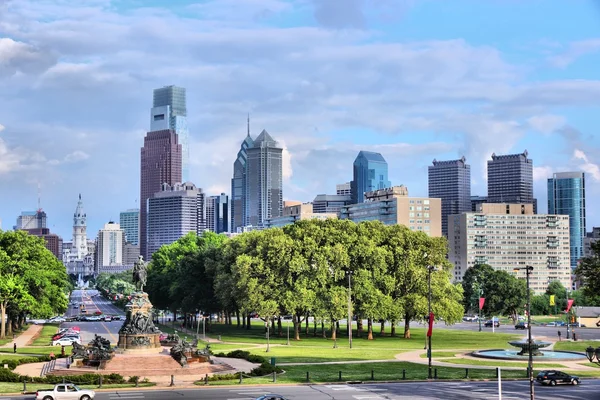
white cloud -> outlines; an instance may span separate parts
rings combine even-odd
[[[0,39],[0,77],[4,75],[13,75],[17,73],[34,73],[42,71],[48,67],[54,62],[54,58],[47,52],[45,52],[29,44],[13,40],[14,39],[4,37]]]
[[[586,154],[581,150],[575,149],[574,153],[574,157],[579,160],[583,161],[583,164],[579,165],[581,169],[592,176],[595,181],[600,181],[600,167],[598,164],[591,162]]]
[[[566,118],[559,115],[546,114],[544,115],[535,115],[527,119],[527,121],[532,129],[544,134],[549,134],[553,133],[559,129],[564,127],[566,123]]]
[[[600,50],[600,38],[594,38],[590,39],[572,42],[565,51],[564,51],[549,58],[550,62],[555,66],[561,68],[565,68],[584,55],[594,53]]]
[[[64,161],[68,163],[73,163],[81,161],[88,159],[91,156],[85,152],[80,150],[77,150],[65,156]]]
[[[534,166],[533,169],[533,177],[534,181],[544,181],[551,177],[555,170],[553,167],[549,166]]]

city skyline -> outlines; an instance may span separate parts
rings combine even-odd
[[[22,211],[37,211],[39,182],[42,208],[48,215],[48,229],[68,240],[71,231],[72,201],[81,191],[86,202],[88,232],[97,232],[106,222],[117,219],[121,211],[139,206],[139,149],[149,128],[147,121],[152,90],[173,84],[187,89],[187,115],[190,138],[190,179],[208,195],[231,194],[232,163],[246,129],[246,113],[252,114],[254,137],[264,128],[283,146],[284,200],[310,201],[318,194],[335,194],[335,184],[352,180],[351,163],[360,150],[380,152],[389,164],[389,181],[409,187],[413,196],[427,196],[427,168],[431,159],[450,160],[465,156],[471,165],[472,195],[487,195],[485,164],[492,154],[515,154],[527,149],[533,161],[534,192],[540,213],[547,212],[547,179],[557,172],[585,171],[587,196],[591,200],[600,194],[600,143],[595,131],[600,85],[595,68],[600,55],[598,18],[600,10],[591,0],[564,6],[550,1],[512,2],[457,2],[388,0],[378,7],[354,0],[343,8],[320,1],[209,1],[201,3],[153,1],[151,9],[116,2],[74,5],[67,10],[51,0],[44,6],[26,0],[0,4],[0,47],[9,61],[0,68],[1,99],[5,105],[0,114],[0,217],[4,229],[10,229]],[[589,202],[586,216],[588,229],[600,225],[600,211]],[[557,17],[579,21],[568,32],[555,29]],[[102,43],[91,33],[105,31]],[[477,12],[478,21],[463,17]]]

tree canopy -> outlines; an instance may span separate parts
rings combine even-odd
[[[597,241],[591,244],[592,256],[582,258],[574,273],[582,280],[583,286],[583,292],[590,302],[596,304],[600,304],[600,241]]]
[[[451,266],[446,259],[446,241],[442,238],[432,238],[422,232],[414,232],[401,225],[386,226],[376,220],[358,224],[345,220],[328,219],[324,220],[303,220],[283,227],[245,233],[228,239],[223,235],[206,232],[199,236],[189,234],[172,244],[161,247],[153,256],[149,269],[147,291],[156,307],[173,311],[236,314],[245,318],[255,312],[268,322],[281,316],[292,315],[296,340],[300,338],[300,326],[310,316],[324,324],[330,323],[332,338],[336,338],[336,323],[347,316],[349,295],[353,314],[368,320],[368,337],[373,338],[373,322],[405,320],[405,337],[410,337],[410,321],[424,319],[428,311],[427,305],[429,265],[436,267],[431,274],[432,306],[435,315],[447,323],[459,321],[463,315],[462,298],[462,287],[451,283]],[[352,291],[347,290],[350,282]]]

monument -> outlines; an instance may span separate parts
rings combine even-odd
[[[161,348],[159,337],[161,333],[159,329],[154,325],[152,317],[153,313],[153,307],[148,297],[148,294],[143,291],[147,278],[146,264],[140,254],[138,261],[134,264],[133,273],[133,281],[136,287],[136,292],[132,294],[129,302],[126,306],[126,319],[123,325],[119,331],[119,339],[117,347],[121,352],[128,353],[138,353],[151,352],[156,349],[160,352]]]

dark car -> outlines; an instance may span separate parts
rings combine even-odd
[[[287,400],[286,398],[280,395],[274,394],[266,394],[268,395],[264,395],[257,398],[254,400]]]
[[[515,329],[520,329],[524,330],[527,329],[527,324],[528,323],[520,321],[522,322],[518,322],[515,326]]]
[[[495,327],[499,327],[500,325],[499,321],[495,320],[494,321],[490,320],[489,320],[485,322],[484,326],[486,327],[490,327],[494,326]]]
[[[538,382],[543,385],[547,385],[554,386],[558,384],[564,384],[579,385],[580,381],[579,377],[570,375],[566,373],[556,370],[547,370],[545,371],[540,371],[536,378]]]

